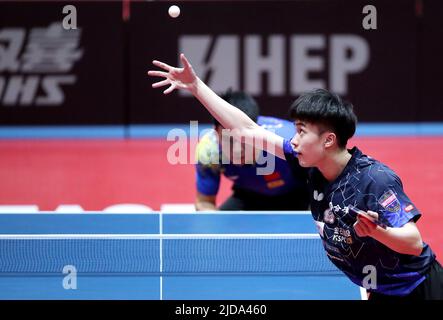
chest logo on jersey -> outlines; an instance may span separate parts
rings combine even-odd
[[[395,194],[392,190],[389,190],[383,194],[378,201],[381,206],[385,209],[390,212],[398,212],[400,209],[400,203]]]
[[[340,207],[340,205],[335,205],[331,202],[329,202],[329,208],[331,211],[332,212],[338,213],[343,212],[341,213],[348,214],[349,212],[349,208],[350,207],[346,206],[343,208]]]
[[[323,219],[326,223],[331,224],[333,224],[335,221],[335,216],[333,211],[329,208],[324,211],[324,214]]]
[[[353,242],[352,236],[350,230],[348,229],[344,229],[339,227],[335,227],[337,228],[334,228],[334,233],[332,239],[334,242],[339,243],[345,243],[349,245],[351,245]]]
[[[319,201],[319,202],[323,200],[324,196],[324,194],[322,193],[320,193],[316,190],[314,190],[313,196],[314,200]]]

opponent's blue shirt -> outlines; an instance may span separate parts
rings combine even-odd
[[[223,158],[224,154],[220,152],[221,148],[216,132],[213,131],[203,136],[197,145],[196,156],[197,160],[196,169],[196,174],[197,190],[204,195],[216,195],[219,189],[220,181],[220,175],[222,174],[233,182],[233,188],[245,190],[269,196],[280,195],[286,194],[292,192],[298,188],[307,189],[307,170],[299,166],[298,163],[292,167],[284,160],[262,151],[258,151],[258,159],[256,163],[239,165],[233,164],[228,160]],[[289,139],[293,137],[295,130],[293,123],[278,118],[259,116],[257,122],[257,124],[276,133],[284,138]],[[275,169],[269,174],[261,175],[256,172],[258,168],[264,168],[270,164],[264,162],[267,161],[274,161]]]
[[[352,157],[341,174],[331,183],[326,180],[317,168],[311,168],[309,174],[309,183],[311,211],[328,257],[342,271],[356,284],[364,287],[364,280],[369,271],[366,266],[374,266],[376,271],[376,288],[367,290],[385,294],[403,296],[408,294],[420,284],[425,278],[424,274],[436,257],[430,247],[424,243],[422,253],[418,256],[397,253],[371,237],[357,237],[353,227],[358,215],[348,208],[352,206],[365,211],[370,210],[379,213],[379,221],[389,227],[401,227],[410,221],[417,221],[421,215],[415,206],[404,192],[401,180],[390,168],[376,160],[365,155],[358,149],[354,147],[351,151]],[[284,140],[284,147],[285,156],[290,161],[296,161],[296,154],[293,150],[289,140]]]

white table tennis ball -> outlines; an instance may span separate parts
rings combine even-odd
[[[175,18],[177,18],[180,14],[180,8],[178,6],[174,5],[172,5],[171,7],[170,5],[168,12],[170,16],[170,17]]]

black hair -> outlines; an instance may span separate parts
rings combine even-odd
[[[232,105],[236,107],[242,111],[250,118],[256,123],[260,112],[258,104],[252,96],[244,92],[240,91],[233,91],[230,89],[220,96]],[[215,126],[219,126],[221,124],[213,117],[213,122]]]
[[[290,117],[294,120],[304,121],[315,124],[321,125],[330,130],[336,134],[339,147],[345,148],[348,140],[354,135],[356,129],[357,117],[353,110],[353,105],[349,102],[342,99],[338,95],[323,89],[317,89],[304,93],[294,101],[290,108],[289,113]]]

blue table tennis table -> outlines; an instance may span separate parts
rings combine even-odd
[[[115,299],[134,300],[254,300],[361,300],[363,295],[361,289],[340,273],[327,259],[309,212],[161,213],[157,212],[141,214],[89,212],[76,214],[64,213],[39,212],[31,213],[0,214],[0,299],[32,300],[61,299],[111,300]]]

